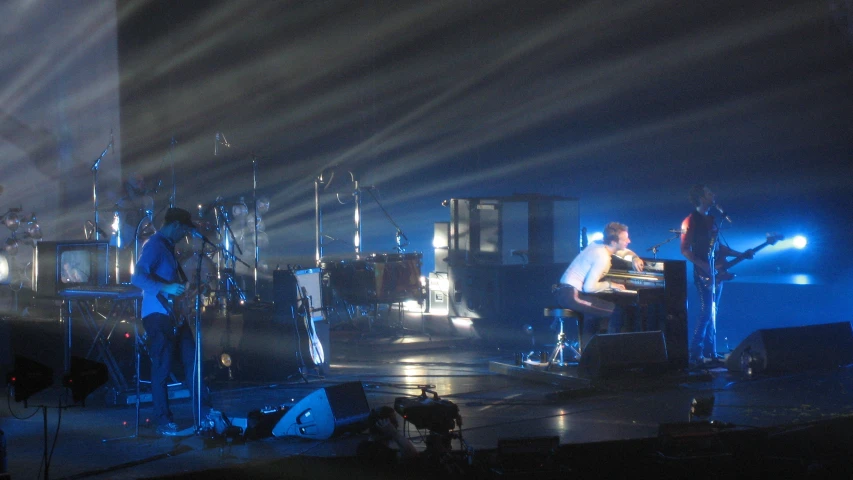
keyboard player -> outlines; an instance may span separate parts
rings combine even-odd
[[[595,296],[594,294],[608,291],[619,292],[625,290],[625,285],[602,279],[611,270],[611,256],[617,256],[631,263],[636,271],[643,271],[644,261],[627,247],[630,243],[627,225],[612,222],[605,225],[602,242],[592,242],[573,260],[561,277],[559,286],[555,290],[556,301],[561,307],[573,310],[583,315],[583,326],[580,341],[582,349],[599,330],[602,319],[609,319],[607,333],[617,333],[621,331],[623,314],[622,308],[614,303]]]

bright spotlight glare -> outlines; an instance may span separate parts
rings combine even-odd
[[[603,240],[603,233],[601,232],[594,232],[589,236],[589,240],[592,241],[598,241]]]
[[[798,235],[793,238],[793,243],[794,247],[798,249],[803,249],[807,244],[807,238],[801,235]]]

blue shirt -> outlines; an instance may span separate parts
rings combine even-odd
[[[185,283],[186,279],[182,277],[178,261],[174,252],[174,243],[158,231],[144,243],[131,280],[132,284],[142,289],[143,295],[142,310],[141,314],[143,318],[153,313],[169,314],[157,297],[162,286],[173,283]]]

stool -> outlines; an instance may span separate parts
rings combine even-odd
[[[580,324],[581,314],[570,309],[559,307],[546,307],[544,310],[544,317],[554,318],[559,321],[559,331],[555,347],[549,358],[548,367],[554,364],[560,366],[564,366],[564,350],[569,349],[573,361],[579,361],[581,355],[580,338]],[[564,319],[571,318],[575,319],[575,324],[578,334],[578,339],[577,348],[572,343],[568,342],[564,329]]]

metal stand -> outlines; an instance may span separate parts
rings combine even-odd
[[[251,154],[253,170],[253,187],[252,191],[253,199],[253,210],[254,255],[254,267],[253,272],[254,288],[253,292],[254,296],[254,300],[256,303],[260,301],[260,297],[258,293],[258,273],[259,257],[258,234],[258,223],[259,221],[257,207],[257,155]]]
[[[545,308],[545,315],[551,317],[556,317],[559,323],[559,330],[556,345],[549,358],[547,369],[554,365],[563,367],[566,363],[564,357],[564,350],[568,349],[571,353],[573,362],[579,361],[581,354],[581,347],[579,342],[577,350],[573,345],[568,342],[564,329],[564,318],[577,318],[577,314],[571,310],[560,308]]]
[[[140,319],[138,314],[139,310],[139,305],[137,300],[134,307],[134,346],[135,368],[135,426],[134,433],[127,436],[104,439],[102,439],[102,444],[111,441],[138,438],[139,434],[141,398],[141,388],[140,367],[141,355],[139,347],[139,330],[138,326]]]
[[[195,348],[192,391],[194,396],[193,401],[193,410],[196,433],[201,433],[209,427],[202,424],[202,398],[203,388],[202,381],[203,377],[202,372],[202,344],[201,321],[202,299],[202,280],[201,275],[203,254],[199,254],[196,269],[195,322],[194,320],[195,332]],[[206,237],[202,236],[202,251],[203,253],[205,244],[208,244],[219,250],[217,245],[212,245]]]
[[[93,199],[94,221],[94,240],[100,240],[100,234],[101,230],[99,224],[98,199],[97,191],[98,189],[98,175],[100,162],[113,147],[113,136],[111,131],[109,144],[96,160],[94,162],[91,168],[93,175]]]
[[[671,229],[669,233],[674,233],[675,235],[663,241],[648,248],[647,251],[651,251],[653,254],[653,258],[657,260],[657,254],[661,246],[662,246],[680,237],[682,233],[680,229]]]
[[[713,357],[712,360],[716,360],[717,352],[716,337],[717,295],[716,268],[715,264],[716,256],[716,252],[715,252],[718,240],[718,235],[712,237],[708,258],[709,266],[709,277],[711,294],[711,298],[709,327],[712,328],[714,333],[711,339],[711,349]]]
[[[322,240],[325,236],[333,240],[337,240],[323,234],[322,215],[322,210],[319,197],[320,191],[321,184],[324,190],[330,186],[334,178],[334,171],[331,170],[328,178],[324,178],[323,172],[314,180],[315,190],[314,194],[315,206],[315,262],[319,267],[323,256],[323,247]],[[353,185],[354,211],[354,228],[353,247],[356,254],[361,253],[362,233],[361,210],[361,191],[353,173],[347,172]]]
[[[109,348],[108,336],[103,334],[109,323],[117,324],[132,303],[134,334],[135,380],[136,399],[135,404],[135,413],[136,421],[134,434],[116,438],[102,439],[103,442],[137,437],[139,433],[140,413],[140,399],[141,393],[139,337],[139,303],[141,299],[141,292],[137,287],[118,285],[108,287],[103,290],[88,289],[83,288],[75,289],[66,289],[60,293],[67,305],[67,316],[65,328],[65,348],[64,357],[65,371],[70,370],[70,355],[72,343],[72,320],[73,302],[77,302],[80,314],[86,326],[93,335],[93,342],[87,354],[87,358],[91,355],[93,350],[97,349],[100,357],[107,368],[110,380],[117,393],[128,390],[128,384]],[[94,314],[87,301],[108,298],[114,302],[100,329],[95,322]]]

